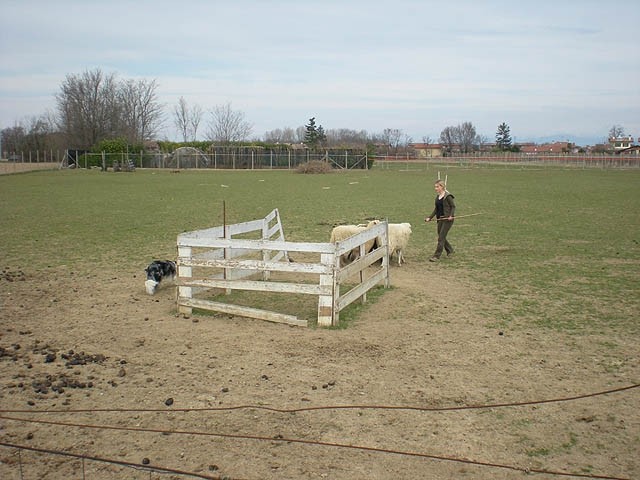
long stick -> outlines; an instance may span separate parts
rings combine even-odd
[[[454,216],[452,220],[456,220],[454,219],[469,217],[478,215],[482,215],[484,213],[472,213],[474,214],[470,214]],[[437,221],[451,221],[447,218],[449,217],[445,217],[437,219]]]

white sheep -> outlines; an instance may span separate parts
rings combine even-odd
[[[333,243],[345,240],[350,237],[359,233],[381,222],[378,220],[371,220],[368,224],[350,225],[339,225],[333,228],[331,233],[330,242]],[[352,262],[359,257],[359,247],[358,247],[341,256],[341,264],[346,264]],[[365,243],[365,252],[369,252],[374,246],[376,242],[375,238]]]
[[[396,253],[398,266],[404,263],[404,259],[403,250],[407,247],[410,236],[412,232],[410,223],[388,223],[388,242],[389,258],[391,262],[392,254]]]

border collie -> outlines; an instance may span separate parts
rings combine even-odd
[[[174,280],[176,275],[176,263],[168,260],[163,261],[161,260],[155,260],[147,266],[145,270],[147,279],[145,282],[146,291],[150,296],[154,294],[159,284],[165,279]]]

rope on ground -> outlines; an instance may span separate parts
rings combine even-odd
[[[79,459],[111,464],[151,472],[177,474],[182,476],[193,477],[208,480],[221,480],[221,476],[211,476],[164,467],[148,465],[141,465],[130,462],[106,458],[73,453],[64,451],[34,447],[25,445],[21,445],[3,442],[0,441],[0,445],[9,448],[15,448],[19,450],[24,450],[36,452],[69,457]]]
[[[437,407],[403,406],[377,405],[342,405],[316,406],[292,408],[279,408],[260,405],[242,405],[223,407],[177,408],[134,409],[124,408],[102,409],[45,409],[41,410],[23,409],[0,409],[0,413],[30,413],[34,414],[45,413],[139,413],[166,412],[191,412],[214,411],[225,411],[249,409],[270,411],[278,413],[294,413],[321,410],[362,410],[366,409],[389,410],[404,410],[433,412],[514,407],[566,402],[617,393],[638,388],[640,384],[634,384],[628,386],[567,397],[519,402]]]
[[[122,427],[107,425],[78,424],[69,422],[61,422],[9,417],[0,415],[0,419],[12,421],[70,427],[137,432],[186,435],[223,438],[275,442],[304,444],[314,446],[340,448],[379,453],[383,453],[424,458],[451,462],[468,464],[478,466],[505,469],[529,473],[544,474],[558,476],[610,480],[632,480],[628,478],[604,475],[570,473],[543,469],[527,468],[446,456],[365,446],[289,438],[279,435],[271,437],[252,435],[230,434],[211,432],[203,432],[134,427]]]

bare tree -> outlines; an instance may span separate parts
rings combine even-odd
[[[384,142],[389,148],[393,149],[396,154],[400,146],[402,137],[403,137],[403,133],[401,129],[397,129],[385,128],[382,134],[382,138]]]
[[[105,74],[99,68],[79,75],[67,75],[56,97],[57,103],[57,122],[59,130],[65,135],[69,143],[77,147],[89,148],[106,139],[122,137],[133,143],[140,143],[154,136],[162,123],[163,107],[158,101],[156,92],[157,84],[155,80],[127,80],[123,82],[118,81],[115,74]]]
[[[444,128],[440,136],[440,141],[443,145],[448,153],[451,153],[456,150],[462,153],[468,153],[474,150],[480,143],[480,137],[476,134],[476,130],[471,122],[465,122],[457,126],[449,126]]]
[[[114,74],[105,75],[99,68],[91,71],[86,71],[80,75],[67,75],[56,97],[59,123],[59,128],[67,137],[68,141],[79,147],[89,148],[104,139],[114,135],[118,130],[120,114],[120,107],[117,97],[117,82]]]
[[[0,133],[1,141],[3,150],[12,152],[41,151],[51,150],[60,148],[56,141],[58,136],[55,127],[55,119],[49,114],[43,114],[39,116],[34,116],[15,123],[13,127],[3,129]]]
[[[39,117],[31,117],[27,135],[28,143],[28,149],[37,151],[46,149],[48,145],[48,139],[52,131],[52,126],[48,123],[47,119],[43,114]]]
[[[2,138],[2,149],[6,152],[18,152],[24,150],[26,133],[24,125],[17,122],[15,122],[13,127],[4,128],[1,132]]]
[[[296,132],[291,127],[287,127],[283,129],[277,129],[270,131],[266,132],[264,138],[265,142],[276,143],[286,143],[288,144],[296,142]]]
[[[479,142],[477,136],[476,130],[471,122],[465,122],[458,126],[459,132],[459,141],[460,147],[463,153],[469,153],[474,150],[474,146],[477,146]]]
[[[190,108],[184,97],[180,97],[178,104],[174,109],[174,123],[181,135],[184,142],[191,141],[195,141],[197,137],[197,133],[203,114],[201,107],[197,104],[191,107]]]
[[[157,86],[156,80],[148,81],[143,79],[138,81],[128,80],[121,84],[119,91],[119,99],[121,106],[122,116],[121,118],[123,123],[122,128],[126,138],[130,141],[140,143],[153,137],[161,125],[163,106],[159,104],[156,92]]]
[[[625,136],[625,132],[623,127],[619,125],[613,125],[609,131],[609,138],[613,138],[613,139]]]
[[[252,131],[252,125],[245,120],[245,116],[243,112],[233,110],[230,102],[220,106],[216,106],[211,113],[212,115],[208,137],[209,141],[227,143],[244,140],[248,138]]]
[[[200,105],[196,104],[190,108],[189,124],[190,130],[190,137],[191,141],[197,141],[197,136],[198,130],[204,113]]]
[[[440,135],[440,142],[443,146],[446,153],[452,153],[457,143],[457,136],[456,127],[450,126],[446,126],[443,130]]]
[[[190,117],[188,104],[184,97],[180,97],[178,104],[174,108],[174,124],[178,130],[184,142],[188,142],[189,126],[189,117]]]
[[[359,131],[343,128],[339,129],[331,129],[326,132],[327,142],[328,145],[336,147],[338,146],[343,147],[359,147],[366,146],[369,140],[368,133],[364,130]]]
[[[138,96],[137,86],[133,80],[126,80],[119,86],[118,93],[118,101],[121,107],[121,111],[119,119],[120,123],[115,134],[126,138],[128,143],[136,143],[137,138],[139,107],[137,98]]]

